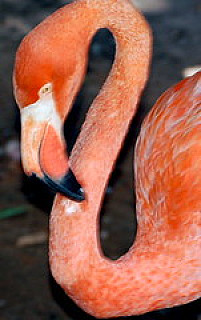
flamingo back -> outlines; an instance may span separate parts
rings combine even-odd
[[[185,243],[184,250],[187,246],[192,253],[194,248],[198,248],[201,244],[201,178],[200,174],[201,166],[201,71],[195,75],[184,80],[168,90],[161,96],[145,120],[137,143],[136,152],[136,181],[137,203],[138,218],[143,226],[144,237],[146,240],[146,231],[155,223],[155,235],[152,234],[152,241],[155,245],[165,243],[170,248],[177,248]]]

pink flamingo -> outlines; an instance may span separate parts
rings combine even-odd
[[[21,111],[22,123],[22,159],[25,171],[29,174],[34,173],[58,191],[52,211],[50,223],[50,266],[55,279],[72,299],[87,312],[99,318],[141,314],[153,310],[186,303],[201,297],[201,180],[200,176],[201,162],[201,72],[187,79],[168,90],[161,96],[144,122],[139,136],[135,153],[135,170],[138,230],[134,244],[126,254],[116,261],[111,261],[104,256],[101,250],[99,236],[99,212],[108,180],[132,118],[136,112],[136,108],[148,76],[152,41],[149,27],[143,17],[128,0],[79,0],[57,11],[38,26],[23,40],[17,53],[14,76],[15,95]],[[82,129],[71,154],[68,160],[62,132],[63,123],[69,112],[74,98],[83,80],[87,63],[87,54],[91,40],[96,31],[103,27],[111,30],[117,42],[117,50],[114,64],[106,82],[91,106]]]

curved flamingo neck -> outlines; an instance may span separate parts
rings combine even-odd
[[[79,24],[85,26],[82,36],[86,39],[85,49],[88,48],[92,37],[98,29],[105,27],[109,29],[115,37],[117,46],[115,62],[105,84],[90,108],[81,132],[70,156],[70,165],[76,177],[85,190],[86,201],[82,203],[76,203],[61,196],[57,195],[52,212],[50,227],[50,263],[53,274],[57,281],[74,300],[89,312],[93,312],[94,304],[99,316],[104,315],[104,310],[111,305],[111,310],[108,309],[107,316],[118,314],[115,301],[108,300],[110,291],[115,290],[120,293],[117,287],[117,280],[129,291],[129,287],[134,288],[134,282],[138,276],[133,277],[134,265],[143,266],[142,260],[135,249],[135,261],[131,251],[117,261],[111,261],[103,256],[100,246],[99,235],[99,212],[106,185],[126,134],[131,120],[136,111],[137,104],[147,79],[151,54],[151,38],[149,28],[141,14],[133,7],[129,1],[121,0],[83,0],[75,2],[72,13],[76,9],[79,14]],[[90,301],[90,292],[94,292],[96,302]],[[102,303],[98,306],[98,297],[102,293]],[[141,303],[142,311],[145,306]],[[128,309],[127,314],[133,313]],[[122,292],[120,298],[124,299]],[[125,285],[128,280],[130,285]],[[140,287],[138,282],[136,288]],[[120,315],[123,311],[119,309]],[[105,298],[105,307],[103,302]]]
[[[81,63],[78,59],[78,64],[83,66],[79,70],[84,69],[87,61],[87,53],[93,35],[101,28],[108,28],[114,35],[116,42],[116,57],[111,71],[104,85],[99,94],[93,102],[88,113],[80,134],[72,151],[69,161],[71,167],[76,177],[83,187],[85,192],[86,200],[83,205],[79,204],[80,210],[93,212],[89,223],[96,228],[96,222],[99,212],[101,203],[106,185],[115,162],[128,129],[130,122],[135,114],[138,102],[148,77],[149,66],[151,57],[151,50],[152,40],[149,27],[144,18],[133,6],[129,0],[83,0],[76,1],[71,5],[64,7],[62,18],[62,22],[65,23],[65,14],[68,19],[66,23],[70,23],[79,30],[77,37],[80,42],[80,30],[85,41],[79,49],[80,56],[86,58]],[[99,235],[97,235],[95,230],[92,236],[94,239],[94,247],[97,247]],[[72,215],[72,222],[74,218]]]
[[[117,43],[117,49],[116,58],[111,72],[99,95],[94,101],[87,115],[86,120],[70,157],[70,166],[85,191],[86,200],[81,203],[77,203],[57,194],[52,212],[50,224],[50,263],[52,272],[55,279],[74,300],[86,311],[100,318],[114,316],[137,314],[190,301],[200,296],[200,271],[197,266],[200,260],[199,255],[199,244],[195,247],[196,255],[190,250],[191,244],[186,247],[176,239],[176,250],[171,241],[166,243],[161,242],[160,246],[155,245],[150,231],[148,237],[142,235],[148,228],[143,228],[148,219],[151,227],[155,228],[156,237],[161,236],[160,223],[158,229],[153,224],[152,212],[142,218],[138,219],[138,231],[137,238],[131,250],[117,261],[111,261],[103,256],[100,245],[99,236],[99,212],[106,185],[132,118],[135,113],[138,100],[144,87],[147,78],[150,56],[150,37],[149,30],[142,16],[132,6],[130,2],[125,0],[82,0],[74,3],[70,8],[66,7],[66,11],[79,22],[78,29],[83,24],[82,35],[86,40],[83,48],[85,60],[82,64],[86,63],[86,56],[90,41],[96,30],[102,27],[108,27],[115,36]],[[138,204],[138,213],[145,209],[147,214],[148,208],[142,208]],[[137,178],[138,188],[140,184],[140,175]],[[168,97],[167,92],[164,96],[165,102]]]
[[[99,94],[93,102],[88,113],[81,132],[73,149],[70,159],[70,165],[78,180],[81,184],[89,201],[91,196],[92,202],[100,203],[100,199],[96,199],[95,193],[102,197],[105,187],[126,134],[130,123],[136,111],[137,105],[148,76],[149,67],[151,56],[151,49],[152,41],[149,28],[145,20],[129,1],[121,0],[94,0],[84,0],[76,3],[83,4],[84,18],[84,26],[86,23],[86,19],[85,15],[88,16],[88,11],[92,11],[94,15],[89,22],[87,19],[86,37],[87,41],[84,48],[88,48],[92,37],[97,30],[103,27],[108,29],[112,32],[116,42],[116,57],[111,71],[104,85]]]

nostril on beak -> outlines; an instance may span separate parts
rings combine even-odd
[[[81,201],[85,200],[84,194],[83,190],[81,186],[77,180],[75,176],[71,170],[69,170],[65,176],[60,180],[55,180],[51,179],[48,175],[44,173],[44,176],[42,180],[50,187],[53,191],[58,192],[66,196],[75,201],[81,202]]]

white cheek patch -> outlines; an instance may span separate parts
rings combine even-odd
[[[43,86],[40,90],[38,94],[39,98],[35,103],[31,104],[28,106],[21,109],[21,120],[22,124],[26,122],[28,120],[32,119],[38,123],[46,122],[51,123],[54,128],[58,133],[61,129],[61,121],[56,109],[56,103],[55,103],[52,91],[52,87],[51,83],[48,83]]]

